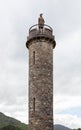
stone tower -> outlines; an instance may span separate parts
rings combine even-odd
[[[29,29],[29,35],[27,38],[26,46],[29,50],[29,130],[53,130],[53,50],[55,47],[56,43],[53,35],[53,31],[51,27],[47,25],[43,24],[43,26],[39,28],[40,23],[33,26]]]

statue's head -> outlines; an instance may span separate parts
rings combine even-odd
[[[40,16],[41,18],[43,14],[41,12]]]

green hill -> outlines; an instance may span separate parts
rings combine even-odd
[[[73,130],[69,128],[62,125],[57,124],[55,125],[54,126],[54,130]]]
[[[10,125],[6,126],[2,128],[0,128],[0,130],[23,130],[21,128]]]
[[[27,130],[27,125],[13,118],[7,116],[0,112],[0,128],[2,128],[6,126],[10,126],[8,125],[20,128],[22,130]]]

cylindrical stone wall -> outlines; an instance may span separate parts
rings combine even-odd
[[[40,40],[32,40],[30,45],[29,46],[29,130],[53,130],[53,44],[52,42],[54,41],[47,40],[43,38],[38,39]]]

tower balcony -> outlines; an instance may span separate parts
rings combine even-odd
[[[32,26],[31,26],[29,30],[29,37],[28,35],[26,45],[28,49],[28,47],[30,42],[32,42],[34,40],[38,40],[45,39],[51,41],[49,42],[53,42],[53,49],[56,45],[55,38],[53,34],[53,31],[51,27],[45,24],[44,24],[43,28],[39,28],[39,25],[37,24]]]

